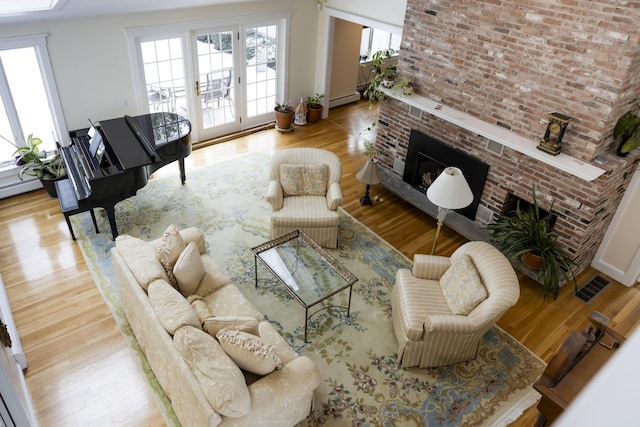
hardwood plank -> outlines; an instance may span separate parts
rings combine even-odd
[[[30,193],[0,200],[0,267],[29,365],[26,375],[40,426],[90,425],[96,422],[107,425],[148,426],[164,424],[156,404],[91,276],[78,246],[71,238],[56,199],[49,198],[42,189]],[[329,118],[285,134],[269,129],[236,139],[195,150],[187,160],[187,169],[230,158],[249,151],[259,150],[271,153],[283,148],[304,146],[328,149],[338,154],[343,164],[344,209],[411,259],[415,253],[430,253],[434,237],[436,221],[377,184],[370,191],[385,201],[362,207],[358,200],[364,193],[364,185],[356,180],[355,174],[365,161],[362,131],[376,120],[366,101],[332,109]],[[542,301],[542,287],[520,273],[521,299],[497,324],[547,362],[571,331],[586,328],[590,312],[598,310],[612,319],[611,326],[626,336],[640,324],[640,294],[637,286],[627,288],[615,281],[588,305],[573,297],[571,287],[564,287],[557,301]],[[449,255],[466,240],[445,226],[440,233],[437,254]],[[534,406],[512,425],[532,426],[538,413]],[[170,165],[157,172],[156,176],[177,175],[177,165]],[[590,268],[579,276],[580,286],[598,272]]]

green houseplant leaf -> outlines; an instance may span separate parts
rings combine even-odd
[[[24,180],[24,174],[37,177],[42,180],[50,180],[62,177],[66,173],[63,160],[58,153],[48,158],[46,151],[39,150],[39,145],[42,144],[42,140],[30,134],[27,139],[25,146],[17,149],[13,155],[19,155],[19,159],[23,164],[18,174],[19,179]]]
[[[618,154],[625,155],[632,151],[634,149],[640,147],[640,117],[636,116],[631,110],[619,118],[614,128],[613,135],[614,139],[620,141],[617,148]]]
[[[514,211],[499,215],[493,223],[489,224],[486,228],[490,233],[490,242],[500,249],[511,262],[519,264],[521,255],[527,252],[535,254],[543,258],[542,266],[538,272],[537,280],[543,284],[545,301],[552,294],[555,300],[559,293],[561,283],[573,281],[576,288],[578,286],[572,269],[578,265],[557,247],[558,234],[553,231],[550,223],[555,199],[551,203],[548,216],[543,217],[536,199],[535,185],[532,190],[532,202],[530,206],[522,209],[519,201]]]

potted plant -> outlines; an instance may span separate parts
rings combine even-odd
[[[640,117],[638,117],[637,112],[629,111],[619,118],[615,126],[613,134],[614,139],[618,141],[618,145],[616,150],[618,155],[622,157],[626,156],[629,152],[638,147],[640,147]]]
[[[414,93],[413,85],[412,84],[407,76],[402,76],[396,80],[392,87],[392,91],[395,93],[401,93],[408,96]]]
[[[388,88],[392,87],[396,77],[396,60],[391,61],[388,66],[383,68],[383,65],[392,58],[394,52],[390,49],[375,52],[372,56],[372,60],[370,64],[372,68],[370,73],[372,74],[367,87],[363,93],[363,96],[369,101],[370,107],[386,99],[386,95],[382,92],[381,88]],[[365,67],[367,64],[363,64]]]
[[[276,126],[277,130],[286,131],[291,129],[294,116],[294,111],[292,107],[287,103],[276,103],[275,111],[276,119]]]
[[[536,198],[535,187],[532,189],[532,202],[529,207],[521,209],[519,201],[514,211],[499,215],[495,221],[486,227],[490,234],[489,241],[495,245],[513,262],[525,262],[522,256],[528,253],[539,256],[541,260],[536,279],[544,285],[544,300],[551,294],[556,299],[559,292],[561,281],[567,282],[572,281],[577,289],[577,283],[572,268],[577,265],[574,261],[563,253],[557,246],[558,234],[552,230],[550,221],[555,198],[552,200],[548,215],[542,218]]]
[[[66,174],[64,163],[59,153],[55,153],[50,157],[45,150],[40,150],[39,145],[42,144],[42,140],[30,134],[27,139],[26,146],[18,148],[13,154],[18,156],[15,163],[22,165],[18,175],[19,179],[23,180],[25,174],[39,178],[48,194],[53,197],[57,196],[55,188],[55,181],[65,176]]]
[[[321,102],[324,97],[324,94],[319,94],[317,93],[313,96],[307,97],[306,103],[307,107],[307,121],[313,123],[319,121],[322,117],[323,106]]]

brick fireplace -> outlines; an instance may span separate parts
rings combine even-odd
[[[376,145],[385,155],[381,160],[382,166],[401,179],[404,172],[397,170],[406,160],[411,131],[419,131],[490,166],[478,205],[486,212],[500,213],[512,196],[531,201],[531,188],[535,185],[539,203],[545,210],[555,197],[556,231],[560,234],[559,245],[585,269],[591,262],[633,173],[639,153],[633,152],[626,158],[617,157],[611,134],[616,120],[640,98],[640,3],[594,0],[531,1],[467,0],[448,2],[436,0],[408,0],[398,72],[409,76],[418,96],[477,119],[491,127],[507,130],[509,135],[531,142],[532,151],[545,131],[549,113],[556,111],[572,117],[563,140],[563,154],[571,162],[595,166],[605,172],[591,180],[508,145],[496,143],[490,132],[480,134],[471,127],[458,125],[455,114],[443,116],[428,108],[418,108],[406,99],[389,99],[380,106]]]

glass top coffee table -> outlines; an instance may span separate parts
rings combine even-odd
[[[346,311],[347,318],[350,314],[350,309],[352,290],[353,285],[358,279],[342,265],[301,230],[297,229],[288,233],[257,246],[251,249],[255,257],[254,263],[255,271],[255,286],[258,287],[258,260],[269,269],[288,293],[305,308],[305,318],[304,341],[307,342],[309,319],[318,312],[325,309],[334,308]],[[310,314],[310,309],[345,289],[349,290],[347,306],[325,305]]]

